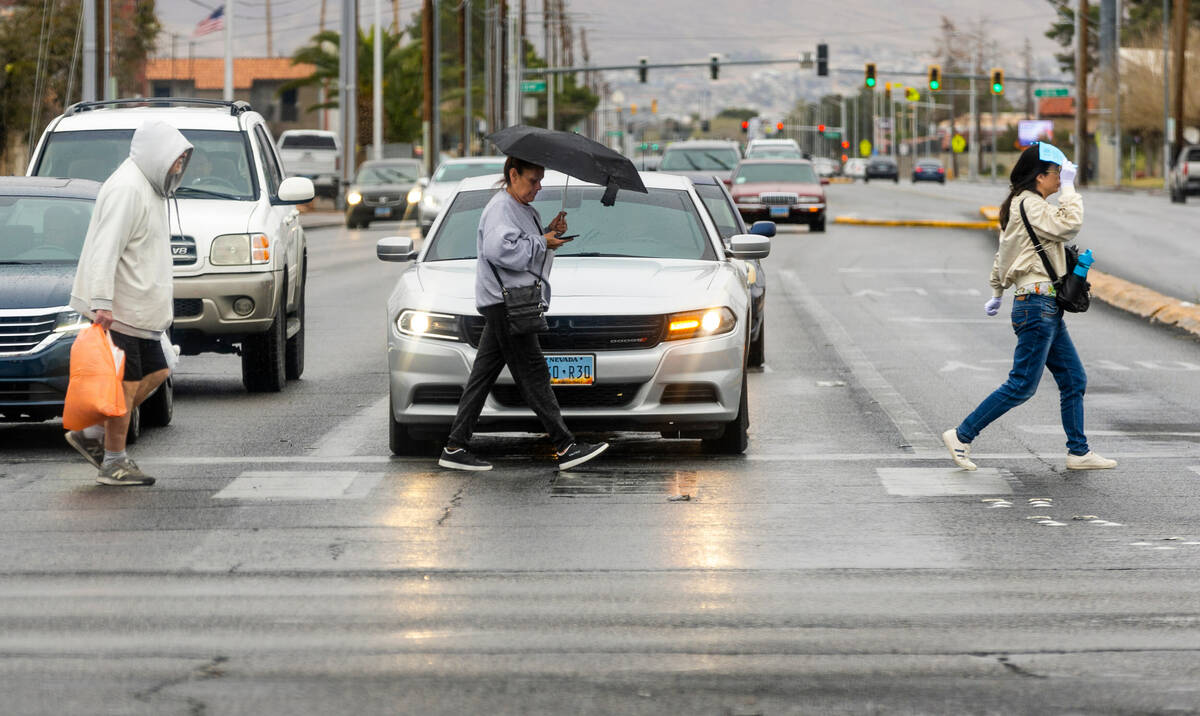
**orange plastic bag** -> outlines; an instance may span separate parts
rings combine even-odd
[[[99,325],[94,324],[80,332],[71,349],[69,382],[64,406],[63,425],[68,430],[80,430],[99,423],[109,418],[123,415],[127,411],[122,382],[124,363],[124,352],[115,348],[108,333]]]

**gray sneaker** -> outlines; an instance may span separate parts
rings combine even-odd
[[[98,484],[114,486],[147,486],[155,484],[155,479],[143,473],[133,460],[126,458],[121,460],[117,460],[102,466],[96,480]]]
[[[65,434],[65,441],[84,457],[90,463],[97,468],[101,467],[105,452],[103,441],[89,438],[81,431],[70,431]]]

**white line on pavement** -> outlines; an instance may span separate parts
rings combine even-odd
[[[323,458],[353,456],[364,440],[365,436],[370,433],[373,427],[383,426],[390,397],[386,394],[378,400],[361,410],[352,417],[343,421],[319,439],[313,447],[313,456]]]

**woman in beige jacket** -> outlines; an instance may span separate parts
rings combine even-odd
[[[987,316],[997,315],[1004,290],[1015,285],[1012,324],[1018,342],[1008,380],[987,397],[957,428],[945,431],[942,438],[955,464],[969,471],[977,468],[970,458],[971,442],[987,425],[1033,396],[1045,368],[1049,368],[1059,388],[1062,424],[1067,437],[1066,469],[1080,470],[1113,468],[1118,463],[1090,451],[1083,428],[1083,398],[1086,387],[1086,374],[1055,299],[1055,290],[1021,218],[1022,207],[1058,277],[1066,274],[1065,243],[1075,237],[1082,227],[1083,203],[1073,184],[1076,167],[1053,146],[1034,144],[1023,152],[1010,174],[1010,193],[999,209],[1001,232],[990,280],[994,296],[984,305]],[[1048,196],[1060,191],[1057,207],[1047,202]]]

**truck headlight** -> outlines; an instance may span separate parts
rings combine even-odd
[[[66,311],[57,314],[54,330],[55,333],[61,333],[76,332],[89,326],[91,322],[76,311]]]
[[[732,331],[736,324],[736,317],[728,307],[719,307],[676,313],[668,316],[667,334],[664,340],[676,340],[722,334]]]
[[[415,310],[403,310],[396,321],[397,329],[401,334],[418,338],[425,337],[457,341],[461,341],[459,319],[456,315],[433,313]]]
[[[362,202],[362,196],[360,192],[356,191],[349,191],[346,196],[346,200],[349,205],[356,205]]]
[[[211,247],[209,260],[211,264],[220,266],[259,264],[268,263],[270,259],[269,238],[264,234],[232,234],[215,237]]]

